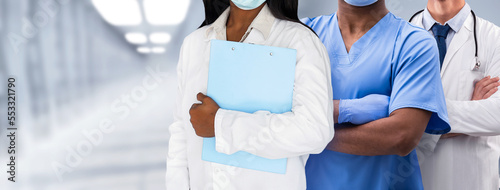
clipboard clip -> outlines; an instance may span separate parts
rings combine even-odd
[[[232,47],[231,50],[234,51],[237,49],[234,47]],[[269,55],[272,56],[273,56],[273,52],[270,52]]]

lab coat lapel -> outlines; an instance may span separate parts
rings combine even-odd
[[[451,60],[453,60],[453,58],[457,53],[464,45],[467,41],[472,39],[473,38],[472,27],[474,26],[471,26],[473,21],[471,16],[469,16],[460,30],[456,33],[451,42],[448,48],[443,64],[441,71],[441,77],[451,63]]]
[[[423,23],[423,13],[421,13],[415,17],[413,22],[412,23],[421,28],[424,28]]]

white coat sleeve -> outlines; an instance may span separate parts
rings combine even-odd
[[[447,100],[447,105],[450,123],[452,127],[451,133],[461,133],[473,136],[491,136],[500,135],[500,92],[497,92],[489,98],[484,100],[474,101],[455,101]],[[492,48],[492,51],[488,57],[489,62],[486,66],[486,75],[493,77],[500,76],[500,45],[496,39],[497,46]],[[500,35],[498,35],[497,40]]]
[[[182,120],[182,104],[183,94],[184,88],[183,61],[187,61],[188,57],[184,55],[185,53],[184,49],[185,43],[184,43],[180,53],[179,62],[177,67],[178,81],[178,89],[176,101],[176,107],[174,111],[174,123],[169,126],[170,135],[167,159],[166,184],[167,190],[186,190],[190,189],[189,184],[189,173],[187,163],[187,135],[185,129],[186,129]]]
[[[332,140],[334,132],[333,123],[333,99],[331,87],[331,74],[329,58],[325,48],[319,39],[311,33],[311,35],[302,35],[300,39],[292,43],[290,48],[297,49],[297,59],[292,107],[292,111],[282,114],[273,114],[262,110],[252,114],[242,112],[220,109],[216,112],[215,125],[216,148],[218,152],[230,154],[240,151],[245,151],[264,158],[274,159],[292,157],[322,152],[328,143]]]

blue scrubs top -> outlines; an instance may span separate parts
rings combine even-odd
[[[439,60],[439,55],[436,41],[424,30],[412,25],[388,12],[388,14],[383,18],[351,47],[350,52],[347,53],[338,24],[336,14],[311,18],[306,18],[301,21],[313,28],[327,48],[331,60],[333,93],[335,99],[352,99],[361,98],[370,94],[382,94],[390,96],[389,113],[401,108],[417,108],[434,112],[426,129],[426,133],[437,134],[449,133],[450,127],[448,120],[444,95],[440,77]],[[307,186],[308,190],[364,190],[368,189],[373,190],[402,189],[406,190],[423,189],[421,176],[415,149],[407,156],[403,157],[396,155],[374,156],[364,156],[352,155],[328,150],[324,150],[321,154],[310,155],[306,167]],[[387,138],[391,138],[391,134],[387,134]]]

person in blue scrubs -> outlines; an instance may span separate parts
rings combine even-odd
[[[331,61],[332,82],[335,106],[334,120],[341,124],[335,125],[335,137],[323,152],[309,157],[306,166],[307,190],[367,190],[385,190],[389,189],[418,190],[423,189],[421,176],[415,148],[424,132],[432,134],[444,134],[450,130],[440,76],[439,54],[435,40],[425,31],[397,17],[388,11],[383,0],[338,0],[339,8],[335,14],[313,18],[306,18],[301,21],[314,29],[328,50]],[[365,123],[353,122],[351,115],[356,115],[356,111],[368,107],[377,100],[370,98],[376,94],[389,97],[388,106],[382,115],[387,115]],[[380,110],[374,109],[372,115],[380,115]]]

